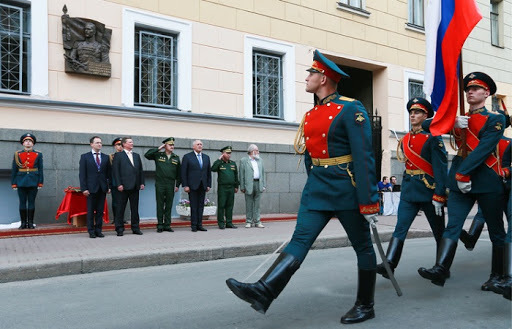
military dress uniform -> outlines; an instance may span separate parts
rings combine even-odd
[[[117,188],[112,188],[111,191],[112,203],[112,207],[113,219],[112,223],[116,223],[117,210],[121,192],[118,191]],[[122,139],[121,137],[120,137],[113,139],[112,146],[115,146],[117,143],[121,143]],[[110,166],[111,165],[112,166],[115,154],[119,152],[114,152],[109,155]],[[117,186],[114,181],[114,177],[112,174],[111,177],[112,186]]]
[[[505,191],[505,187],[503,183],[503,172],[498,157],[503,155],[504,149],[500,150],[499,144],[502,137],[505,124],[505,118],[502,114],[483,108],[471,110],[465,115],[469,116],[466,138],[467,157],[463,158],[462,146],[461,129],[455,128],[454,134],[459,150],[452,162],[448,176],[447,186],[450,190],[448,201],[448,221],[437,255],[436,264],[432,269],[418,268],[419,274],[436,285],[443,286],[454,258],[458,240],[465,220],[476,200],[481,208],[488,227],[489,233],[493,246],[493,262],[491,278],[502,272],[505,233],[502,220]],[[491,95],[495,93],[496,87],[492,79],[484,73],[472,72],[464,78],[465,90],[473,85],[488,89]],[[471,188],[468,193],[463,193],[458,187],[470,182]]]
[[[371,239],[369,224],[363,215],[373,215],[379,212],[379,199],[377,191],[377,181],[372,146],[371,123],[362,102],[334,93],[317,102],[316,106],[305,114],[299,129],[295,144],[297,152],[305,155],[307,181],[302,194],[296,227],[290,242],[264,276],[255,284],[245,284],[229,278],[227,282],[230,289],[239,297],[251,303],[253,308],[264,313],[272,302],[279,294],[303,261],[316,238],[333,216],[337,217],[347,233],[357,256],[358,276],[358,286],[357,299],[353,308],[341,318],[341,323],[352,323],[364,321],[374,317],[373,303],[376,273],[376,258]],[[344,76],[348,77],[336,64],[328,59],[319,52],[315,51],[313,66],[307,70],[313,73],[321,73],[337,83]]]
[[[21,221],[20,229],[28,228],[33,229],[34,227],[35,199],[39,188],[43,186],[44,179],[43,172],[43,154],[35,150],[28,151],[24,150],[20,150],[15,152],[12,164],[11,181],[11,187],[17,190],[19,198],[19,209]],[[21,136],[20,143],[23,144],[25,140],[30,139],[36,145],[36,137],[28,133]]]
[[[230,228],[237,228],[232,224],[235,190],[239,187],[238,172],[236,162],[230,160],[226,161],[219,159],[212,164],[211,171],[218,173],[217,202],[217,220],[219,228],[224,229],[225,227]],[[226,146],[219,151],[223,152],[232,153],[232,146]]]
[[[437,243],[441,240],[444,228],[444,216],[436,214],[434,202],[438,202],[438,207],[442,207],[446,200],[447,153],[441,136],[433,136],[427,131],[421,129],[409,132],[399,142],[397,149],[397,155],[400,161],[405,163],[405,170],[401,188],[400,203],[398,208],[397,223],[388,246],[386,257],[390,267],[393,271],[398,265],[406,237],[411,225],[420,209],[424,211]],[[418,110],[425,112],[428,118],[433,117],[433,111],[431,105],[426,99],[417,97],[409,101],[407,105],[407,111]],[[377,268],[378,273],[388,278],[385,268],[381,263]]]
[[[161,152],[156,148],[152,148],[145,153],[145,157],[146,159],[155,161],[156,173],[155,187],[157,210],[157,231],[166,231],[173,232],[171,225],[171,216],[173,201],[174,199],[175,187],[179,187],[181,183],[180,172],[180,157],[172,152],[169,156],[165,152]],[[171,137],[164,140],[163,143],[174,145],[175,138]]]

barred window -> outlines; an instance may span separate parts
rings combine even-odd
[[[426,98],[426,97],[423,91],[423,81],[409,80],[409,99],[414,99],[412,98],[419,97]]]
[[[283,119],[283,78],[282,74],[283,70],[282,56],[258,51],[253,51],[253,117],[259,117]]]
[[[2,3],[0,5],[0,92],[19,93],[26,93],[30,92],[30,82],[29,77],[30,67],[30,7],[13,4],[14,5],[10,5]]]
[[[137,105],[174,108],[177,108],[177,80],[178,76],[177,67],[177,35],[169,34],[139,28],[135,28],[135,70],[134,103]]]
[[[340,5],[344,5],[357,8],[360,9],[364,9],[363,4],[363,0],[341,0],[338,2]]]
[[[409,24],[414,25],[414,26],[424,28],[424,0],[409,0]]]

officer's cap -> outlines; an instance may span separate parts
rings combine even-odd
[[[420,110],[426,113],[427,114],[427,118],[429,118],[433,117],[434,113],[431,104],[425,99],[420,97],[416,97],[416,98],[410,100],[407,104],[407,108],[408,112],[411,112],[411,110]]]
[[[232,146],[227,146],[223,147],[220,151],[221,152],[232,153]]]
[[[327,58],[316,49],[314,53],[313,63],[311,68],[307,69],[308,72],[321,73],[325,75],[337,83],[339,82],[341,78],[349,78],[349,75],[343,71],[332,61]]]
[[[118,142],[121,143],[122,139],[121,137],[117,137],[119,138],[115,138],[112,143],[113,146],[117,144]]]
[[[174,145],[175,140],[174,137],[170,137],[162,141],[162,143],[167,144]]]
[[[33,144],[36,144],[36,138],[33,134],[27,133],[25,134],[23,134],[20,139],[20,143],[23,144],[23,142],[27,139],[28,139],[32,140]]]
[[[465,76],[464,81],[464,89],[466,92],[469,87],[475,86],[483,88],[489,91],[490,95],[494,95],[497,89],[496,85],[492,78],[486,74],[481,72],[473,72]]]

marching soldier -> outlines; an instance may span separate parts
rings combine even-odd
[[[232,222],[232,217],[234,202],[234,197],[238,190],[239,183],[238,178],[238,172],[236,164],[234,161],[230,160],[232,151],[232,146],[226,146],[219,151],[223,154],[213,164],[211,170],[218,173],[217,204],[218,202],[217,217],[219,229],[230,228],[236,229],[237,227]]]
[[[302,196],[295,231],[290,242],[270,268],[258,282],[250,284],[242,283],[234,279],[228,279],[226,283],[237,297],[250,303],[252,308],[261,313],[265,313],[273,300],[277,298],[305,258],[314,241],[332,217],[336,216],[346,231],[357,256],[358,274],[358,287],[356,303],[341,319],[342,323],[355,323],[374,318],[374,298],[376,274],[376,258],[371,239],[369,224],[376,222],[379,209],[379,198],[377,192],[377,183],[372,146],[371,127],[367,112],[362,104],[357,100],[342,96],[337,93],[337,85],[342,77],[349,76],[316,49],[312,66],[308,69],[310,73],[306,79],[306,91],[315,94],[319,100],[318,104],[305,114],[299,129],[295,143],[296,152],[305,155],[305,164],[308,177]]]
[[[21,222],[19,229],[35,229],[34,224],[35,200],[38,190],[43,187],[43,154],[32,147],[36,144],[36,138],[33,134],[27,133],[21,136],[20,141],[24,148],[23,150],[15,152],[12,164],[11,180],[12,188],[18,192],[19,200],[19,207]]]
[[[112,223],[116,223],[115,219],[117,215],[117,204],[118,202],[120,197],[119,193],[121,193],[116,189],[118,188],[112,188],[111,191],[112,202],[112,206],[113,218]],[[121,144],[122,138],[120,137],[113,139],[112,146],[114,146],[114,153],[109,154],[110,165],[112,166],[115,154],[119,152],[123,151],[122,142]],[[112,185],[113,186],[117,186],[113,180],[113,174],[111,179]],[[122,220],[126,223],[128,222],[126,221]]]
[[[180,161],[179,156],[173,153],[175,140],[172,136],[162,141],[163,144],[159,147],[148,150],[145,154],[146,159],[155,161],[156,171],[155,189],[156,193],[157,215],[157,232],[160,233],[164,231],[174,232],[171,226],[171,214],[174,197],[174,193],[178,191],[179,185],[181,184],[180,171]]]
[[[441,241],[444,228],[444,221],[443,206],[446,199],[445,185],[447,172],[447,153],[442,138],[438,136],[433,136],[422,129],[422,123],[433,116],[433,110],[431,105],[426,99],[418,97],[409,101],[407,105],[412,129],[400,140],[397,150],[397,156],[400,161],[405,162],[405,170],[396,225],[393,235],[389,243],[386,257],[392,271],[398,266],[405,240],[410,227],[420,209],[424,211],[437,243]],[[376,271],[385,278],[389,278],[383,265],[379,264]]]
[[[455,255],[457,244],[465,220],[476,200],[480,206],[489,230],[490,238],[492,242],[492,267],[490,279],[482,285],[482,290],[488,290],[488,286],[498,279],[503,271],[503,262],[505,233],[502,220],[505,191],[501,162],[498,158],[503,155],[504,150],[499,145],[505,125],[505,117],[501,114],[485,108],[486,98],[496,92],[496,86],[492,78],[482,72],[474,72],[467,75],[464,79],[464,88],[466,92],[466,97],[470,107],[466,117],[458,117],[454,134],[457,145],[461,147],[453,160],[448,176],[448,186],[450,193],[448,200],[448,210],[449,216],[448,223],[439,246],[435,265],[429,269],[423,268],[418,269],[419,274],[424,278],[439,286],[444,286],[445,281],[449,276],[449,271]],[[462,145],[461,128],[465,128],[465,145]],[[467,156],[463,157],[465,148]]]

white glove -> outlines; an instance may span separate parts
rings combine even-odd
[[[464,128],[468,128],[468,121],[469,117],[467,116],[457,116],[456,118],[454,127],[463,129]]]
[[[363,215],[367,222],[371,224],[376,223],[378,222],[377,213],[373,214],[365,214]]]
[[[442,216],[442,211],[443,203],[433,200],[432,201],[433,206],[434,204],[435,210],[435,214],[438,216]]]
[[[471,188],[471,181],[467,182],[463,182],[457,181],[457,185],[459,189],[462,193],[466,193],[470,192]]]

